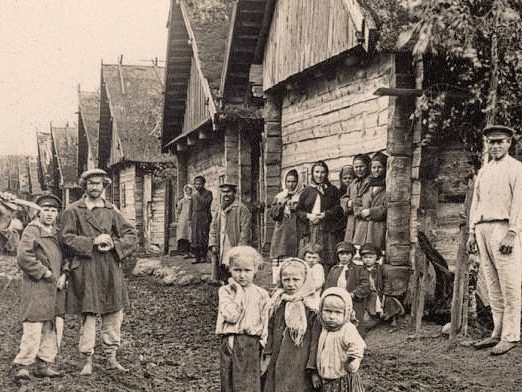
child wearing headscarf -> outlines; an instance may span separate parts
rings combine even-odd
[[[313,390],[312,378],[315,370],[315,351],[311,350],[314,333],[312,327],[316,318],[317,304],[314,298],[315,289],[312,281],[310,268],[303,260],[296,258],[289,258],[284,260],[281,266],[278,279],[278,288],[271,297],[270,318],[268,329],[268,340],[263,353],[263,363],[262,370],[266,370],[264,392],[294,391],[308,392]]]
[[[322,329],[317,344],[317,354],[316,361],[317,371],[322,383],[315,385],[316,388],[322,385],[322,392],[364,392],[364,388],[358,372],[365,348],[365,342],[359,334],[355,326],[351,321],[354,317],[351,296],[341,288],[334,287],[325,290],[321,297],[321,301],[319,313]]]
[[[363,194],[362,199],[363,208],[360,213],[360,217],[368,222],[364,242],[372,243],[380,249],[385,250],[386,224],[386,186],[385,182],[386,176],[387,156],[381,152],[377,152],[371,159],[370,170],[371,172],[369,186],[369,190]]]
[[[370,176],[369,178],[370,168],[370,157],[366,154],[360,154],[354,157],[353,164],[353,169],[355,174],[355,178],[350,185],[348,191],[349,197],[343,199],[341,206],[348,216],[347,221],[344,241],[355,244],[363,244],[365,239],[367,230],[367,221],[360,216],[360,213],[363,208],[363,195],[369,190]]]
[[[265,346],[267,337],[268,329],[269,296],[267,292],[253,283],[254,276],[259,266],[263,262],[260,254],[253,248],[249,246],[232,247],[228,254],[230,277],[227,284],[219,289],[219,301],[216,334],[221,336],[220,362],[221,392],[261,392],[260,373],[261,369],[260,358],[261,349]]]

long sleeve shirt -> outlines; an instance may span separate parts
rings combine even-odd
[[[471,234],[475,231],[475,226],[479,223],[504,220],[508,222],[508,229],[518,234],[522,231],[522,163],[508,155],[499,160],[493,160],[485,164],[478,174],[475,183],[469,221]]]
[[[233,288],[230,284],[219,288],[219,297],[218,314],[216,326],[216,334],[220,335],[241,334],[260,337],[261,346],[265,346],[268,334],[269,306],[269,295],[265,290],[251,283],[249,286],[243,288],[238,285]]]

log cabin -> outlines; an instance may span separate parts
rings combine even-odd
[[[260,246],[261,228],[259,199],[260,185],[260,145],[263,128],[262,115],[261,79],[259,72],[251,77],[250,69],[263,16],[263,9],[258,8],[259,2],[235,2],[228,0],[218,0],[220,6],[210,22],[188,2],[172,0],[169,17],[166,73],[165,78],[165,99],[163,115],[162,144],[163,151],[167,151],[176,155],[178,164],[178,195],[182,195],[182,187],[199,174],[207,179],[206,187],[214,194],[213,211],[219,207],[218,186],[225,181],[237,184],[239,199],[251,208],[254,216],[253,245]],[[248,24],[236,22],[243,17],[248,17]]]
[[[163,91],[164,69],[154,62],[149,66],[123,65],[120,57],[118,64],[101,64],[101,75],[98,154],[98,165],[109,172],[113,185],[106,190],[108,200],[113,202],[127,219],[135,225],[138,232],[140,245],[147,251],[163,253],[168,242],[168,230],[174,198],[170,196],[173,178],[170,171],[176,166],[173,157],[162,153],[159,138],[161,126],[161,110],[163,106]]]
[[[69,123],[64,127],[57,127],[50,124],[50,130],[52,145],[52,149],[54,164],[56,168],[58,190],[58,194],[62,201],[62,208],[65,209],[73,202],[77,200],[82,196],[83,192],[78,183],[78,165],[77,161],[78,153],[78,130],[76,126],[69,126]]]
[[[98,124],[100,108],[98,92],[91,92],[81,91],[78,87],[78,175],[80,175],[85,171],[98,167]]]
[[[0,191],[7,191],[15,194],[19,197],[26,200],[31,200],[32,197],[42,192],[38,178],[38,169],[36,157],[23,155],[8,155],[0,157]]]

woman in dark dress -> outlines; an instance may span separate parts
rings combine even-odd
[[[312,164],[312,177],[311,184],[304,189],[301,194],[296,209],[298,220],[298,234],[300,241],[300,253],[304,246],[308,244],[317,244],[323,246],[323,253],[321,257],[326,276],[332,264],[335,264],[335,247],[339,239],[339,231],[338,222],[343,216],[343,212],[340,206],[340,199],[339,190],[333,185],[328,180],[329,169],[325,162],[319,161]]]

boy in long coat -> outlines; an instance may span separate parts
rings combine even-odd
[[[57,237],[55,224],[61,202],[55,195],[42,195],[36,201],[41,210],[37,219],[29,223],[22,235],[18,248],[17,256],[18,264],[23,273],[21,291],[21,298],[23,333],[20,345],[20,350],[14,361],[15,365],[19,367],[16,375],[16,379],[30,379],[28,367],[36,361],[35,375],[39,377],[56,377],[62,375],[50,366],[54,361],[58,350],[58,342],[55,317],[63,313],[63,289],[65,285],[65,277],[62,273],[62,253]]]
[[[213,278],[219,281],[225,281],[229,278],[228,271],[228,252],[233,247],[241,245],[250,245],[252,229],[252,216],[247,206],[237,200],[236,199],[237,186],[233,184],[220,184],[222,204],[220,209],[216,212],[211,224],[209,236],[209,249],[217,256],[213,263]]]
[[[92,373],[92,355],[94,351],[96,328],[96,316],[101,315],[102,325],[101,329],[102,339],[108,361],[108,367],[122,371],[127,370],[116,361],[116,351],[120,345],[123,310],[128,301],[126,285],[121,265],[123,260],[133,253],[138,240],[134,229],[114,206],[102,198],[103,188],[111,182],[106,173],[100,169],[92,169],[83,173],[80,182],[85,191],[83,198],[69,206],[63,216],[62,236],[65,245],[74,257],[71,265],[70,282],[67,299],[67,311],[82,314],[82,325],[80,335],[80,352],[87,358],[81,374],[88,375]]]

